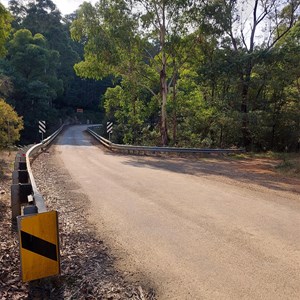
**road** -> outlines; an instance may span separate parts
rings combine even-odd
[[[156,288],[160,299],[300,299],[300,194],[283,186],[273,178],[262,176],[247,180],[235,170],[230,170],[230,163],[218,173],[218,161],[168,158],[154,158],[139,156],[116,155],[105,151],[83,132],[85,126],[74,126],[65,131],[57,141],[56,154],[63,163],[74,181],[81,187],[81,191],[88,196],[91,202],[89,211],[91,220],[119,258],[117,262],[120,268],[134,271]]]

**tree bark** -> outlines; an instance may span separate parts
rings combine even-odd
[[[251,71],[248,71],[245,80],[243,77],[242,88],[242,92],[241,97],[242,95],[241,103],[242,123],[242,127],[243,145],[248,151],[252,141],[251,136],[249,125],[248,107],[249,101],[249,91],[250,77]]]
[[[165,146],[168,144],[168,139],[167,120],[167,97],[168,89],[167,84],[166,65],[166,56],[164,52],[162,54],[162,69],[160,73],[161,93],[161,97],[162,101],[161,106],[161,133],[162,145]]]
[[[161,59],[162,67],[162,68],[160,72],[161,98],[161,136],[162,146],[166,146],[168,143],[168,139],[167,116],[167,97],[168,91],[167,78],[166,69],[167,61],[165,49],[166,26],[166,17],[165,13],[166,6],[165,8],[165,3],[163,0],[162,11],[162,19],[160,23],[160,43],[162,55],[162,61]]]
[[[175,72],[173,82],[173,141],[174,145],[176,144],[177,140],[177,102],[176,95],[177,97],[176,89],[177,79],[177,75]],[[174,67],[175,65],[175,59],[174,61]],[[175,71],[176,73],[176,69],[175,67]]]

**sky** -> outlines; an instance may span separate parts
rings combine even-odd
[[[69,14],[75,11],[79,6],[81,4],[85,1],[83,0],[52,0],[56,5],[63,15],[68,14]],[[4,6],[8,7],[8,4],[9,0],[0,0],[1,3],[5,5]],[[86,0],[86,2],[90,2],[94,4],[98,0]]]

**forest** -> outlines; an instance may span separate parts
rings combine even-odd
[[[102,123],[104,128],[107,121],[114,122],[113,142],[126,144],[214,148],[242,147],[250,151],[277,151],[300,152],[300,0],[130,0],[99,0],[95,5],[85,2],[71,15],[63,16],[51,0],[22,1],[10,0],[8,10],[0,3],[0,147],[19,141],[24,144],[34,142],[40,138],[37,124],[39,120],[45,120],[49,128],[56,128],[65,121]],[[83,113],[76,112],[78,108],[83,109]]]

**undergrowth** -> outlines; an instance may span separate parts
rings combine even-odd
[[[0,150],[0,180],[2,180],[6,179],[11,176],[11,173],[13,169],[14,160],[15,160],[16,151],[6,150]]]
[[[281,159],[279,164],[275,167],[279,172],[289,175],[295,176],[300,178],[300,155],[290,155],[284,154]]]
[[[278,160],[278,164],[275,166],[275,170],[282,174],[300,178],[300,153],[283,153],[268,151],[270,152],[260,153],[248,152],[246,153],[234,154],[230,156],[233,159],[269,159]]]

